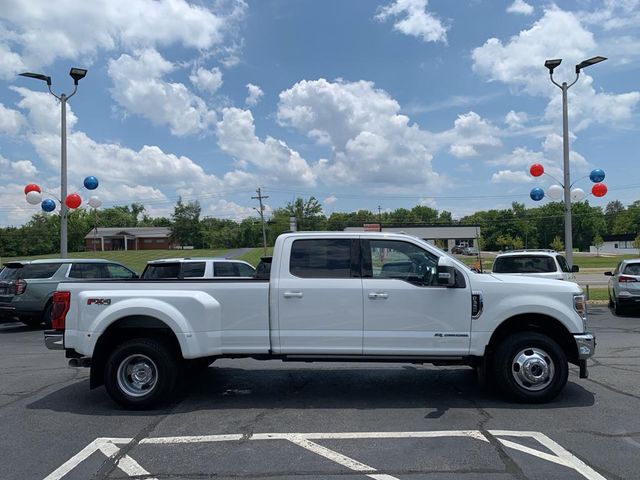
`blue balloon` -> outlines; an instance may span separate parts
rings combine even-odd
[[[47,212],[51,212],[55,210],[56,208],[56,204],[54,200],[50,199],[46,199],[41,202],[41,207],[43,211]]]
[[[98,187],[99,183],[98,179],[94,176],[87,176],[84,180],[84,187],[88,189],[89,190],[94,190]]]
[[[589,176],[590,180],[594,183],[598,183],[602,182],[605,178],[605,172],[601,169],[596,169],[592,170]]]
[[[543,199],[545,194],[543,189],[539,187],[536,187],[531,190],[530,195],[531,199],[535,201],[539,201]]]

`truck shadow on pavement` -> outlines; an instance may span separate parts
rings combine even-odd
[[[175,401],[171,405],[157,410],[141,412],[126,412],[111,401],[102,387],[90,392],[87,379],[62,388],[30,404],[27,408],[68,412],[84,415],[152,415],[167,414],[167,408],[174,412],[193,412],[206,410],[245,409],[356,409],[360,410],[418,408],[433,410],[427,417],[436,419],[448,410],[470,408],[523,409],[549,409],[589,407],[595,404],[595,396],[580,384],[572,382],[573,372],[565,389],[555,401],[542,405],[520,404],[503,399],[500,394],[480,386],[472,369],[466,367],[428,368],[410,366],[358,368],[309,368],[247,369],[214,366],[189,376]]]

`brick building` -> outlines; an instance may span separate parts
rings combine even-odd
[[[97,228],[90,231],[85,237],[85,250],[92,251],[131,250],[141,250],[168,249],[173,248],[175,244],[171,239],[171,231],[169,227],[127,227],[123,228]]]

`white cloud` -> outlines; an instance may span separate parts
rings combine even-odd
[[[175,66],[163,58],[156,50],[146,49],[137,52],[132,56],[123,53],[117,60],[110,60],[108,64],[108,73],[114,83],[112,94],[115,100],[128,112],[145,117],[156,125],[168,125],[172,133],[180,136],[204,132],[216,122],[215,112],[209,110],[204,100],[191,92],[184,84],[166,82],[162,77],[174,70]]]
[[[114,143],[98,143],[83,132],[73,130],[75,120],[69,123],[68,150],[69,189],[80,188],[83,177],[95,174],[100,180],[100,186],[96,193],[102,198],[106,205],[128,203],[134,201],[141,201],[152,214],[167,215],[171,212],[177,195],[183,195],[186,199],[207,198],[206,206],[203,201],[203,212],[212,215],[223,211],[230,216],[249,216],[252,212],[241,206],[220,198],[208,198],[209,192],[216,192],[217,196],[233,186],[216,176],[208,173],[189,158],[165,152],[157,146],[145,145],[137,151]],[[18,106],[27,110],[27,119],[37,121],[36,127],[26,136],[47,168],[41,173],[54,172],[50,180],[45,177],[42,181],[43,187],[52,192],[59,192],[58,174],[60,149],[59,125],[59,107],[51,95],[15,88],[23,97]],[[38,172],[30,161],[9,162],[0,158],[0,166],[10,166],[11,175],[6,167],[0,170],[11,177],[2,179],[16,181],[22,178],[33,181],[33,175]],[[70,119],[76,119],[70,105],[67,112]],[[164,192],[173,192],[175,196],[169,197]]]
[[[389,4],[378,8],[378,12],[375,18],[380,21],[386,21],[391,18],[402,17],[394,23],[394,29],[406,35],[413,36],[421,38],[425,42],[441,42],[446,43],[447,39],[447,27],[434,15],[427,11],[428,0],[396,0]]]
[[[252,166],[260,172],[261,177],[273,182],[289,182],[307,185],[315,185],[316,177],[311,168],[298,152],[290,148],[283,142],[269,136],[262,142],[256,135],[253,116],[250,111],[236,108],[225,108],[222,112],[222,120],[218,122],[217,127],[218,144],[223,151],[238,160],[240,166]]]
[[[280,93],[277,116],[282,125],[290,125],[322,145],[331,147],[331,159],[321,159],[313,169],[326,184],[366,184],[385,188],[437,186],[438,174],[432,170],[429,135],[414,124],[410,124],[408,117],[400,114],[400,105],[383,90],[375,89],[373,83],[364,81],[354,82],[337,81],[329,82],[323,79],[311,81],[305,80]]]
[[[570,82],[574,77],[573,66],[586,58],[590,58],[599,49],[593,34],[585,28],[576,14],[564,11],[554,6],[545,9],[544,14],[530,29],[522,31],[505,43],[495,37],[487,40],[484,45],[473,50],[473,70],[490,81],[501,81],[516,90],[522,90],[532,95],[542,96],[551,99],[546,111],[546,118],[558,121],[561,114],[561,94],[558,88],[550,83],[548,70],[543,67],[545,60],[559,57],[559,47],[564,62],[554,71],[554,78],[560,82],[567,78]],[[569,102],[572,118],[580,120],[569,126],[575,130],[583,129],[593,123],[608,124],[628,120],[640,100],[640,91],[617,94],[596,91],[592,85],[593,79],[583,71],[579,80],[569,91]]]
[[[332,195],[330,195],[323,200],[323,204],[329,205],[330,206],[336,203],[338,199],[336,196]]]
[[[89,60],[100,51],[126,50],[178,44],[184,47],[207,51],[219,46],[229,32],[233,32],[235,24],[245,16],[246,4],[241,0],[235,0],[227,12],[215,12],[209,8],[182,0],[97,0],[79,3],[75,0],[60,0],[53,2],[46,0],[3,0],[0,16],[7,30],[4,45],[0,45],[3,61],[0,72],[8,79],[21,69],[38,68],[49,65],[59,58]],[[220,2],[214,7],[218,11]]]
[[[534,11],[534,7],[529,4],[523,0],[516,0],[505,10],[509,13],[513,13],[527,15],[531,15]]]
[[[493,174],[491,179],[491,183],[529,183],[534,180],[523,171],[502,170],[498,172]]]
[[[207,69],[199,67],[189,76],[191,83],[201,90],[213,94],[223,85],[222,73],[219,68],[215,67],[211,69]]]
[[[455,121],[452,129],[436,134],[434,139],[439,143],[450,145],[449,152],[453,155],[459,158],[469,157],[479,155],[478,149],[487,149],[499,147],[502,143],[499,137],[501,133],[499,129],[473,111],[459,115]]]
[[[591,12],[579,12],[578,15],[585,23],[597,25],[607,31],[627,29],[637,29],[638,24],[640,24],[640,0],[605,0],[601,8]]]
[[[528,116],[526,112],[518,112],[511,110],[506,114],[504,122],[510,129],[514,129],[522,127],[524,123],[528,122]]]
[[[248,95],[245,100],[245,103],[249,106],[255,106],[260,100],[264,94],[263,90],[258,86],[250,83],[246,85],[248,91]]]
[[[498,38],[490,38],[484,45],[473,50],[472,54],[474,71],[492,81],[498,81],[517,88],[521,88],[533,95],[548,95],[557,93],[549,81],[548,70],[543,66],[546,59],[557,58],[559,45],[562,45],[563,68],[559,68],[557,73],[564,76],[567,72],[563,64],[572,65],[586,58],[595,49],[596,45],[593,34],[585,29],[573,13],[563,11],[554,6],[545,10],[543,17],[534,23],[532,27],[512,37],[504,44]]]
[[[0,102],[0,134],[14,136],[18,134],[25,123],[25,120],[22,114],[18,111],[6,107]]]

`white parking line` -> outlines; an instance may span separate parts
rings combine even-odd
[[[392,439],[465,437],[486,442],[490,442],[480,430],[459,430],[454,431],[390,432],[348,432],[326,433],[262,433],[250,435],[233,434],[194,436],[149,437],[140,440],[140,444],[159,445],[218,442],[283,440],[290,442],[356,472],[362,473],[375,480],[400,480],[388,474],[381,474],[374,468],[314,442],[314,440],[357,439]],[[489,433],[506,447],[574,470],[588,480],[606,480],[605,478],[561,446],[542,433],[533,431],[490,430]],[[132,443],[133,438],[98,438],[92,442],[43,480],[59,480],[94,453],[100,451],[109,458],[113,458],[121,452],[117,445]],[[130,456],[122,455],[116,466],[129,477],[151,475]],[[525,437],[534,439],[553,453],[553,455],[500,437]],[[149,476],[146,480],[156,480]]]

